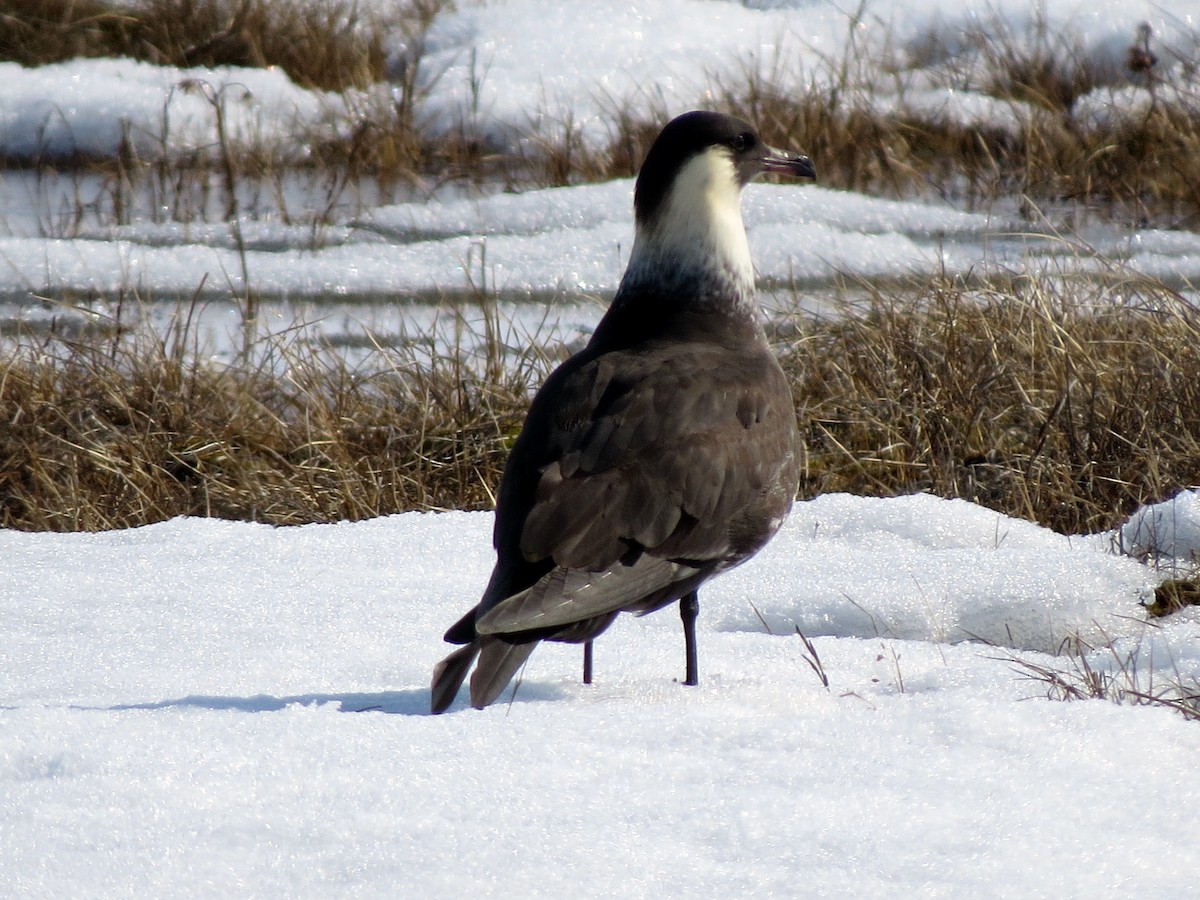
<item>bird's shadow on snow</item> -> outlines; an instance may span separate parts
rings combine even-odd
[[[426,689],[409,690],[376,692],[314,693],[285,696],[262,694],[250,696],[195,695],[149,702],[120,704],[105,707],[110,711],[151,710],[185,708],[256,713],[281,711],[291,706],[310,706],[337,703],[341,712],[373,712],[411,716],[430,716],[430,691]],[[523,684],[511,702],[534,702],[559,699],[564,693],[554,686]],[[470,708],[463,695],[450,708],[449,713]]]
[[[336,703],[342,712],[380,712],[404,715],[429,715],[430,692],[425,690],[390,691],[367,693],[313,693],[284,696],[261,694],[250,696],[195,695],[140,703],[119,704],[107,708],[113,711],[152,710],[178,708],[194,708],[218,711],[235,711],[255,713],[280,711],[292,706],[310,706]]]

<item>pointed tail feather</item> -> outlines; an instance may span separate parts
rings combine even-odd
[[[477,638],[456,650],[436,665],[433,672],[431,691],[431,712],[436,715],[444,712],[453,702],[464,679],[480,649],[481,642]]]
[[[481,644],[480,659],[471,678],[470,688],[472,705],[478,709],[484,708],[497,699],[528,657],[538,642],[534,641],[518,644],[512,644],[500,639],[485,639]]]

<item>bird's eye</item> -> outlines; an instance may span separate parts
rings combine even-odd
[[[739,133],[732,138],[730,145],[735,152],[740,152],[748,148],[752,144],[753,140],[752,136],[746,133]]]

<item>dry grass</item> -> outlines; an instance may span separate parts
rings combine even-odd
[[[464,332],[458,346],[430,355],[427,348],[379,349],[380,364],[357,370],[332,351],[316,355],[294,337],[268,340],[238,363],[218,367],[197,350],[184,322],[164,341],[150,334],[25,338],[0,364],[0,526],[27,529],[94,529],[132,526],[187,513],[287,524],[361,518],[410,509],[489,508],[508,449],[525,413],[528,397],[552,364],[533,338],[515,336],[493,315],[480,333]],[[1152,283],[996,278],[972,286],[942,282],[920,290],[872,290],[861,306],[834,320],[796,319],[779,345],[793,387],[807,452],[802,462],[802,497],[838,490],[885,497],[919,491],[962,498],[1069,533],[1111,529],[1139,504],[1157,501],[1200,481],[1200,310]],[[515,343],[528,348],[515,361],[507,356]]]
[[[249,194],[279,183],[291,169],[322,170],[338,189],[356,179],[378,176],[386,186],[415,179],[418,172],[456,178],[477,167],[483,157],[472,135],[427,135],[420,114],[426,83],[437,79],[422,69],[426,32],[450,0],[406,0],[386,9],[354,0],[157,0],[136,4],[113,3],[101,0],[0,0],[0,58],[33,67],[79,57],[122,56],[176,67],[277,66],[302,87],[343,93],[349,111],[311,133],[297,132],[294,144],[308,148],[300,157],[266,143],[239,145],[232,157],[239,180]],[[113,160],[80,154],[65,159],[40,153],[0,161],[3,166],[87,170],[112,178],[122,193],[156,192],[173,198],[207,194],[212,174],[226,167],[231,151],[214,126],[214,143],[221,143],[220,160],[204,148],[190,153],[169,152],[164,121],[161,153],[142,159],[123,145]],[[193,202],[185,206],[207,218],[208,209]],[[219,113],[230,98],[221,96],[213,108]],[[113,202],[112,219],[118,221],[122,207]]]
[[[1089,57],[1070,31],[1056,32],[1037,20],[1029,31],[1015,32],[999,19],[974,34],[958,35],[955,48],[946,47],[935,34],[904,48],[870,57],[854,44],[854,16],[845,48],[812,72],[781,58],[765,72],[750,60],[739,77],[711,87],[723,106],[758,124],[768,142],[802,148],[813,158],[824,185],[888,195],[936,194],[975,206],[1013,197],[1029,198],[1036,205],[1067,203],[1122,220],[1153,220],[1194,225],[1200,221],[1200,96],[1195,86],[1195,65],[1167,66],[1175,60],[1164,57],[1151,71],[1138,73]],[[938,90],[959,96],[978,94],[992,99],[1002,114],[975,122],[963,120],[927,97]],[[1089,93],[1099,98],[1100,116],[1079,111],[1078,100]],[[1130,96],[1116,100],[1121,89],[1134,89],[1143,101],[1141,111],[1129,110]]]
[[[363,87],[385,78],[384,20],[370,13],[371,7],[351,0],[162,0],[139,4],[114,3],[103,0],[3,0],[0,4],[0,58],[32,67],[79,57],[125,56],[161,65],[280,67],[299,85],[328,90]],[[414,19],[431,18],[437,9],[427,0],[415,0],[404,13]]]
[[[1076,639],[1063,648],[1065,664],[1058,666],[1012,657],[1008,659],[1019,676],[1044,687],[1047,699],[1066,701],[1102,699],[1120,705],[1163,707],[1174,711],[1191,720],[1200,720],[1200,683],[1184,677],[1177,671],[1152,658],[1142,659],[1142,644],[1126,645],[1109,640],[1096,649]]]
[[[1159,500],[1200,481],[1200,310],[1172,292],[1146,281],[994,277],[972,287],[943,281],[910,293],[871,290],[860,308],[835,321],[806,325],[786,353],[785,366],[791,373],[808,454],[803,470],[801,493],[807,497],[836,490],[883,496],[922,490],[948,497],[960,497],[1070,534],[1110,529],[1140,504]]]
[[[379,350],[380,364],[359,371],[326,352],[321,360],[294,335],[267,339],[255,346],[253,358],[222,367],[194,346],[187,322],[180,320],[165,340],[152,333],[27,337],[0,362],[0,527],[57,531],[96,530],[136,526],[180,515],[201,515],[284,524],[366,518],[408,509],[492,508],[492,490],[522,418],[529,382],[540,377],[547,364],[535,349],[516,361],[504,360],[499,327],[488,327],[492,351],[481,361],[466,347],[432,356],[416,350]],[[480,336],[463,334],[471,344]]]

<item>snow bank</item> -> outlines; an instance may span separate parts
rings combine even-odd
[[[0,61],[0,148],[6,156],[25,157],[116,156],[123,146],[147,160],[197,151],[216,152],[215,102],[223,106],[228,137],[234,144],[278,148],[293,144],[292,155],[302,154],[303,148],[294,147],[293,136],[319,124],[329,114],[345,108],[344,101],[336,95],[300,89],[279,68],[180,69],[123,59],[77,59],[31,69]]]
[[[579,685],[579,647],[542,644],[531,658],[513,702],[428,717],[430,669],[445,650],[440,633],[476,600],[492,563],[489,514],[409,514],[361,523],[285,528],[185,518],[125,532],[65,535],[0,532],[0,841],[0,878],[14,896],[393,896],[398,888],[418,896],[789,895],[907,897],[1005,894],[1176,897],[1191,891],[1200,856],[1190,829],[1200,790],[1186,774],[1195,755],[1196,725],[1167,710],[1045,701],[1045,685],[1020,676],[1018,661],[1069,668],[1070,662],[1017,648],[1132,615],[1151,575],[1131,560],[1103,552],[1100,539],[1071,540],[962,502],[920,497],[885,500],[832,496],[801,504],[770,549],[702,593],[700,687],[683,689],[680,625],[670,610],[642,618],[624,617],[596,643],[597,683]],[[1162,676],[1200,677],[1200,625],[1184,615],[1119,643]],[[809,633],[831,685],[827,692],[808,666],[794,623]],[[1001,646],[958,640],[980,631]],[[766,633],[751,602],[779,635]]]
[[[734,594],[712,610],[715,627],[727,630],[770,630],[785,635],[798,626],[805,634],[896,638],[946,643],[973,639],[1000,647],[1058,652],[1074,635],[1093,643],[1105,636],[1140,630],[1138,602],[1148,597],[1155,579],[1144,567],[1127,558],[1113,555],[1094,539],[1076,539],[960,501],[944,501],[924,494],[882,502],[846,495],[828,495],[796,506],[785,531],[765,550],[756,566],[764,583],[739,584],[742,573],[731,575],[726,590]]]
[[[1200,564],[1200,490],[1182,491],[1170,500],[1140,508],[1118,531],[1118,542],[1123,551],[1134,557],[1147,559],[1156,563],[1158,567],[1181,573],[1193,572]]]

